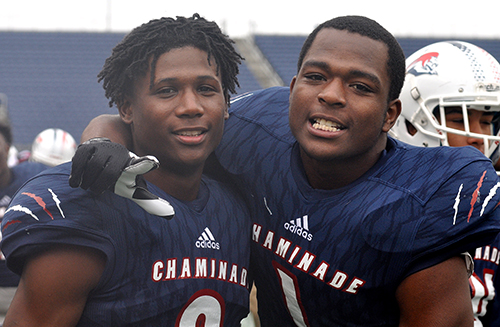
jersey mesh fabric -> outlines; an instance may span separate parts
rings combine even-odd
[[[500,200],[498,178],[490,162],[477,150],[470,148],[417,148],[389,139],[387,147],[378,162],[366,173],[352,184],[337,190],[314,190],[308,183],[299,156],[299,149],[288,127],[288,102],[289,92],[287,88],[272,88],[243,96],[232,103],[230,115],[222,142],[217,151],[217,155],[223,166],[238,177],[250,192],[254,200],[252,258],[258,292],[260,318],[263,326],[398,326],[399,312],[395,297],[396,288],[406,276],[468,250],[472,252],[479,245],[487,244],[499,230],[500,212],[495,209]],[[442,161],[450,163],[443,167]]]
[[[100,196],[78,189],[73,189],[68,186],[69,163],[43,173],[26,185],[18,192],[5,216],[2,227],[4,235],[3,246],[9,267],[20,273],[26,257],[43,246],[56,243],[61,245],[72,244],[92,247],[103,252],[107,258],[106,268],[98,286],[90,296],[78,326],[142,326],[147,325],[172,326],[196,321],[200,315],[205,314],[207,323],[221,323],[225,326],[235,326],[248,312],[248,277],[250,237],[250,221],[245,207],[232,190],[210,179],[204,178],[198,199],[187,204],[169,196],[151,184],[147,185],[152,192],[168,200],[175,208],[176,218],[169,220],[150,215],[132,201],[107,192]]]
[[[25,162],[18,164],[11,168],[11,181],[8,186],[0,190],[0,222],[3,218],[3,215],[16,191],[27,181],[34,176],[48,168],[48,167],[40,163],[30,162]],[[3,255],[0,255],[0,287],[16,287],[19,282],[19,276],[15,274],[7,268]]]

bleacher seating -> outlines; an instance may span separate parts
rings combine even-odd
[[[85,126],[92,118],[101,113],[115,113],[116,109],[109,108],[101,85],[97,83],[97,76],[106,58],[110,55],[112,47],[122,39],[125,34],[85,33],[53,33],[19,32],[1,32],[0,37],[0,92],[8,96],[9,112],[13,127],[14,143],[20,147],[29,146],[37,134],[48,127],[61,128],[69,132],[78,141]]]
[[[289,85],[292,78],[296,75],[297,69],[296,63],[302,46],[307,36],[294,36],[272,35],[255,35],[253,40],[281,78],[286,85]]]
[[[0,92],[8,96],[10,117],[13,125],[14,143],[21,149],[28,148],[37,134],[48,127],[61,128],[69,132],[78,140],[84,128],[92,118],[102,113],[116,113],[116,108],[109,108],[104,92],[96,77],[111,50],[123,37],[124,33],[65,33],[35,32],[0,32]],[[296,64],[299,53],[306,36],[262,35],[255,35],[253,40],[287,86],[296,72]],[[244,63],[240,69],[238,94],[262,88]],[[397,38],[407,56],[425,45],[444,39],[418,38]],[[464,39],[485,49],[500,61],[500,40]]]
[[[101,69],[105,60],[111,53],[111,49],[124,37],[125,33],[60,33],[38,32],[0,32],[0,93],[7,94],[10,118],[13,126],[14,143],[21,149],[28,148],[37,134],[48,127],[61,128],[69,132],[78,140],[85,127],[92,118],[102,113],[117,113],[116,108],[109,108],[102,85],[97,82],[97,75]],[[240,68],[239,78],[241,87],[237,90],[238,94],[261,88],[244,64]]]
[[[240,86],[241,87],[237,89],[237,94],[241,94],[250,91],[252,91],[260,89],[261,87],[258,82],[252,74],[249,69],[245,63],[244,59],[242,65],[240,65],[238,79]]]
[[[285,83],[288,84],[297,71],[296,63],[302,46],[307,36],[260,35],[255,35],[254,38],[255,43],[268,60]],[[439,41],[450,40],[449,38],[397,38],[406,56],[410,55],[419,49],[425,46]],[[500,40],[482,39],[461,39],[460,40],[472,43],[482,48],[487,51],[500,61]]]

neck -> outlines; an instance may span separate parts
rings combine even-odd
[[[188,173],[179,173],[163,169],[159,168],[159,169],[152,171],[145,175],[145,179],[158,187],[168,194],[182,201],[192,201],[197,198],[200,186],[203,167],[199,168]]]
[[[315,189],[331,190],[341,188],[350,184],[359,178],[369,170],[378,160],[386,145],[385,139],[384,142],[380,142],[368,152],[351,158],[339,158],[334,160],[322,161],[312,158],[300,148],[300,156],[309,184]]]

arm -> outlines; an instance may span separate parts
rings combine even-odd
[[[15,326],[75,326],[79,321],[89,294],[97,285],[104,270],[106,260],[104,254],[94,249],[78,246],[69,246],[65,245],[51,248],[28,259],[24,267],[19,285],[4,322],[4,327]]]
[[[82,143],[92,138],[99,137],[105,137],[116,143],[122,144],[128,148],[131,149],[132,144],[130,126],[122,121],[119,115],[101,115],[89,121],[90,122],[83,132],[80,141]]]
[[[130,153],[127,147],[131,149],[132,139],[130,126],[124,123],[118,115],[101,115],[91,121],[82,134],[81,141],[86,143],[80,144],[72,160],[72,168],[69,183],[72,188],[80,187],[86,190],[89,189],[99,194],[110,188],[114,192],[119,195],[130,199],[150,213],[168,219],[174,218],[174,210],[168,202],[149,192],[146,183],[141,175],[159,167],[159,161],[151,156],[138,157]],[[103,137],[109,139],[106,141],[88,140],[98,137]]]
[[[466,266],[462,257],[454,257],[441,263],[408,276],[399,286],[396,293],[396,297],[400,307],[400,327],[417,326],[443,326],[458,327],[465,326],[469,327],[473,326],[473,317],[467,271]]]

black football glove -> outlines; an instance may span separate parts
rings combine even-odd
[[[111,142],[108,138],[93,138],[79,145],[75,154],[72,159],[72,168],[69,183],[71,187],[75,188],[80,187],[85,190],[89,189],[95,193],[100,194],[107,190],[112,188],[131,159],[128,149],[120,144]]]
[[[110,190],[123,197],[130,199],[136,203],[149,213],[165,218],[170,219],[174,217],[174,210],[168,201],[164,200],[153,194],[147,188],[146,183],[142,175],[150,171],[159,167],[159,161],[153,156],[138,157],[120,144],[111,142],[108,138],[94,138],[83,143],[79,146],[72,160],[72,169],[69,180],[70,186],[74,188],[80,187],[86,190],[89,189],[95,193],[100,194],[106,190]]]

